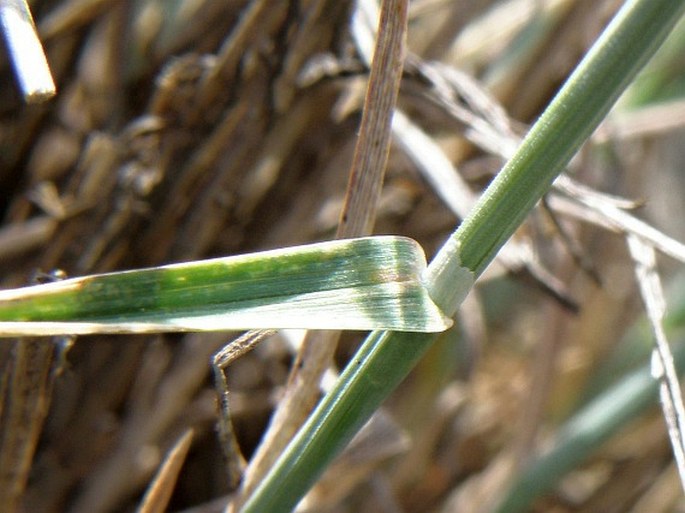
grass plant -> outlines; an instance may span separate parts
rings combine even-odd
[[[404,76],[449,115],[441,122],[466,124],[465,138],[488,154],[510,157],[477,200],[437,143],[395,105],[401,79],[400,62],[407,22],[418,16],[405,0],[384,0],[375,61],[360,19],[376,7],[368,2],[340,27],[331,21],[349,15],[344,2],[246,2],[239,15],[222,2],[147,1],[113,7],[105,2],[50,2],[37,24],[57,83],[59,108],[23,111],[20,122],[2,118],[2,170],[29,168],[23,179],[0,178],[21,193],[6,206],[8,227],[0,232],[0,257],[11,263],[43,246],[46,253],[26,266],[54,268],[66,261],[73,279],[25,287],[26,272],[7,273],[5,290],[0,292],[0,337],[18,336],[183,333],[182,338],[148,338],[140,345],[114,340],[115,353],[100,352],[111,339],[87,339],[69,354],[70,338],[55,344],[29,338],[0,347],[0,470],[0,501],[11,513],[19,510],[104,512],[134,504],[132,497],[147,487],[140,511],[165,511],[177,482],[209,481],[183,469],[195,436],[214,440],[213,419],[202,400],[210,355],[226,341],[222,335],[193,332],[277,328],[372,330],[285,449],[278,450],[264,477],[238,491],[231,506],[242,513],[291,512],[367,423],[386,418],[381,406],[431,349],[466,356],[467,316],[482,313],[465,299],[499,257],[513,271],[527,270],[565,306],[578,307],[555,280],[528,261],[518,269],[515,236],[525,239],[531,212],[550,209],[626,236],[648,315],[635,325],[643,346],[645,337],[681,337],[681,303],[666,316],[653,250],[685,260],[685,248],[627,212],[636,205],[580,187],[567,176],[555,182],[682,18],[685,2],[670,0],[627,0],[513,151],[515,126],[477,84],[410,54]],[[363,64],[373,70],[338,237],[367,234],[384,205],[402,203],[409,189],[386,178],[392,201],[383,202],[381,188],[390,148],[390,113],[397,108],[393,135],[430,185],[456,215],[473,206],[426,267],[422,247],[405,236],[363,237],[283,249],[293,240],[330,237],[335,224],[306,210],[322,184],[302,170],[294,187],[285,169],[306,169],[336,160],[318,150],[349,157],[339,128],[347,122],[335,87],[360,71],[343,60],[325,63],[334,37],[351,32]],[[667,354],[659,376],[644,360],[627,373],[596,387],[561,419],[550,447],[515,467],[505,455],[487,456],[489,466],[474,481],[495,482],[499,495],[481,511],[524,512],[626,424],[669,393]],[[582,18],[580,3],[560,2],[524,27],[517,47],[503,52],[484,76],[515,111],[529,112],[537,91],[525,91],[518,106],[512,88],[540,42],[554,36],[552,25],[571,15]],[[668,100],[681,98],[679,74],[670,71],[681,47],[681,31],[637,84],[624,101],[625,110],[596,135],[604,144],[636,119],[665,88]],[[308,389],[308,397],[292,395],[282,404],[303,403],[301,414],[317,394],[320,374],[330,365],[334,346],[315,353],[304,343],[286,387]],[[56,414],[53,423],[45,423],[55,382],[66,387],[58,392],[69,398],[70,356],[79,372],[95,367],[82,412]],[[281,250],[200,261],[208,253],[234,251],[249,233],[261,244]],[[445,511],[468,495],[469,484],[448,485],[438,494]],[[102,438],[92,438],[92,425],[115,415],[122,426]],[[457,41],[468,49],[466,62],[481,63],[489,42]],[[524,10],[523,1],[496,4],[482,21],[497,20],[497,12]],[[337,474],[341,490],[346,474],[373,475],[364,465],[353,464]],[[440,450],[416,436],[424,465]],[[72,31],[85,40],[79,62],[71,61]],[[504,460],[517,469],[504,479],[488,481]],[[380,448],[391,439],[404,448],[398,427],[387,427]],[[290,213],[278,209],[284,196],[300,198]],[[680,344],[673,354],[676,368],[684,369],[685,352]],[[46,151],[23,152],[29,140],[37,148],[58,148],[53,159]],[[326,132],[336,100],[340,125]],[[439,335],[461,314],[461,322],[436,345]],[[466,1],[464,19],[485,8]],[[277,223],[288,244],[262,226]],[[246,463],[248,476],[260,475],[256,458]],[[34,454],[44,477],[30,475]],[[441,41],[427,39],[431,55],[439,52]],[[335,499],[314,501],[314,508],[330,507]],[[317,237],[301,227],[321,223]],[[279,372],[264,370],[260,379],[277,379]],[[308,382],[297,370],[314,367]],[[253,397],[242,403],[273,405]],[[411,113],[411,90],[402,93]],[[677,417],[670,432],[683,433]],[[207,453],[220,466],[214,445]],[[426,417],[414,424],[439,425]],[[125,64],[116,56],[126,46]],[[74,451],[82,444],[99,450]],[[646,265],[640,247],[651,255]],[[428,511],[423,502],[411,510]],[[124,112],[134,120],[122,125]],[[53,401],[55,409],[69,401]]]

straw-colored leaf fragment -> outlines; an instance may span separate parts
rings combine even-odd
[[[655,339],[655,345],[652,361],[652,374],[659,382],[659,390],[663,413],[666,421],[676,463],[680,474],[682,486],[685,490],[685,449],[683,437],[685,430],[685,412],[678,377],[670,347],[664,330],[663,323],[666,312],[666,305],[660,279],[656,270],[656,255],[653,247],[634,234],[629,234],[627,238],[628,246],[635,263],[635,270],[642,296]]]
[[[175,485],[191,445],[193,434],[193,430],[189,429],[182,435],[171,449],[159,469],[153,481],[148,489],[142,502],[137,513],[162,513],[167,510]]]
[[[231,257],[138,270],[96,275],[0,292],[0,336],[112,333],[141,333],[183,331],[212,331],[275,328],[341,329],[355,330],[388,329],[400,331],[435,332],[445,330],[451,323],[433,302],[421,281],[421,274],[427,265],[422,250],[415,241],[402,237],[386,236],[343,240]]]
[[[44,101],[54,96],[56,89],[42,45],[38,37],[31,13],[27,4],[26,0],[0,0],[0,24],[18,84],[25,99],[29,103],[36,103]]]

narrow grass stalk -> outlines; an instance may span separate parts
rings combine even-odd
[[[565,167],[573,155],[605,116],[618,97],[663,41],[685,10],[685,2],[678,0],[633,0],[625,4],[531,130],[513,157],[506,165],[459,228],[450,238],[427,269],[425,282],[433,298],[447,315],[453,314],[473,283]],[[350,362],[334,388],[323,400],[241,511],[245,513],[290,512],[331,461],[370,417],[383,400],[392,392],[435,340],[435,336],[409,333],[374,332],[366,340],[355,357]]]

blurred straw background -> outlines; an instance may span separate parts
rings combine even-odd
[[[357,2],[321,0],[36,0],[29,2],[57,85],[57,96],[42,104],[24,104],[5,53],[0,54],[0,184],[1,198],[0,255],[3,287],[19,286],[59,268],[70,276],[240,253],[332,238],[335,234],[359,127],[368,69],[352,22]],[[502,492],[512,457],[517,469],[548,444],[549,437],[601,383],[648,359],[651,343],[648,328],[632,347],[623,342],[642,312],[629,253],[619,237],[540,207],[519,232],[509,254],[494,264],[462,309],[460,328],[445,335],[391,400],[376,431],[343,456],[306,501],[310,512],[373,512],[481,511]],[[215,429],[217,413],[210,358],[233,334],[147,337],[85,337],[48,344],[42,340],[0,341],[0,510],[10,512],[107,512],[137,510],[164,458],[174,449],[182,466],[172,481],[168,511],[221,512],[232,492]],[[522,134],[621,4],[616,0],[464,0],[415,0],[410,3],[407,62],[398,100],[404,116],[447,156],[466,183],[466,197],[476,195],[501,166],[502,151],[482,140],[479,123],[506,123],[514,134]],[[573,177],[596,189],[635,200],[638,215],[676,239],[685,240],[683,157],[685,29],[679,29],[573,165]],[[627,426],[534,506],[533,512],[685,511],[662,416],[656,407]],[[416,237],[430,256],[459,221],[439,181],[426,175],[396,132],[373,231]],[[287,336],[276,336],[229,368],[233,418],[243,454],[250,458],[282,393],[295,354]],[[336,359],[342,367],[360,336],[344,333]],[[678,284],[678,266],[665,259],[659,262],[664,283]],[[439,90],[440,79],[453,89]]]

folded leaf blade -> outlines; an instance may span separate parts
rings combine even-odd
[[[445,330],[451,324],[430,298],[421,281],[421,275],[426,265],[422,250],[416,242],[404,237],[385,236],[335,241],[238,256],[147,269],[90,276],[0,292],[0,336],[106,333],[131,333],[185,331],[211,331],[274,328],[341,329],[359,330],[388,329],[403,331],[433,332]]]

